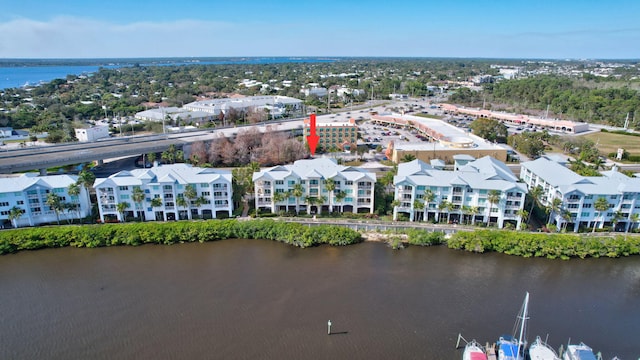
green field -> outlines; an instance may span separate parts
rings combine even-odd
[[[640,155],[640,137],[610,133],[601,132],[585,135],[583,136],[598,144],[597,148],[605,157],[608,153],[615,152],[621,147],[627,151],[631,155]]]

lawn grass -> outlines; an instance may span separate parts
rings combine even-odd
[[[584,135],[584,137],[589,139],[598,144],[597,147],[600,152],[605,156],[610,153],[615,152],[621,147],[627,151],[631,155],[640,155],[640,138],[634,136],[619,134],[604,132],[595,133]]]

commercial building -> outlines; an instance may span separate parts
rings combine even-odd
[[[108,138],[110,135],[108,126],[91,126],[93,127],[75,129],[75,135],[79,142],[92,142],[104,138]]]
[[[94,184],[101,221],[123,221],[123,218],[143,216],[143,220],[157,220],[161,221],[198,218],[208,218],[230,217],[233,211],[232,192],[232,176],[230,171],[210,168],[193,167],[186,164],[159,165],[149,169],[138,169],[130,171],[122,171],[105,178],[97,178]],[[134,194],[140,191],[145,195],[141,202],[136,202]],[[123,209],[118,210],[118,204],[126,203]]]
[[[372,115],[371,120],[375,123],[385,126],[390,126],[416,129],[419,133],[428,138],[430,142],[394,143],[390,144],[388,151],[392,161],[398,163],[406,154],[410,154],[427,163],[435,159],[439,159],[451,164],[454,163],[454,155],[469,155],[475,158],[490,156],[504,162],[507,158],[507,150],[497,144],[491,143],[479,137],[440,120],[408,115],[393,114],[389,115]]]
[[[331,212],[337,209],[341,212],[351,212],[355,213],[364,212],[373,213],[374,207],[374,186],[377,178],[374,173],[355,167],[350,167],[338,165],[335,159],[325,158],[317,158],[309,160],[298,160],[291,165],[277,166],[254,173],[253,178],[256,196],[255,203],[257,209],[268,210],[273,213],[281,211],[299,212],[304,210],[308,213]],[[335,189],[330,192],[327,188],[327,182],[332,183]],[[300,190],[300,196],[296,196],[296,189]]]
[[[589,130],[589,125],[586,123],[555,119],[548,119],[526,115],[492,111],[481,109],[466,108],[448,104],[442,104],[440,109],[455,114],[464,114],[473,116],[477,118],[486,118],[498,120],[517,125],[530,126],[535,126],[541,129],[570,133],[574,134],[584,132]]]
[[[316,134],[319,136],[318,147],[324,150],[328,150],[334,148],[341,150],[348,151],[357,147],[357,141],[358,127],[354,119],[347,120],[349,121],[321,122],[316,122]],[[310,132],[310,121],[308,118],[304,120],[304,126],[305,142]]]
[[[38,176],[34,172],[17,175],[1,175],[0,180],[0,222],[3,227],[17,226],[17,227],[51,223],[86,217],[90,212],[91,208],[87,192],[83,187],[79,187],[80,193],[71,197],[68,192],[69,185],[77,183],[77,176],[65,175]],[[56,194],[63,209],[58,209],[58,213],[46,202],[51,194]],[[13,220],[11,214],[14,207],[20,210],[21,215]]]
[[[141,121],[164,122],[166,126],[174,124],[203,124],[208,122],[218,120],[217,115],[203,111],[191,110],[185,108],[171,107],[162,107],[164,108],[151,109],[136,113],[134,118]]]
[[[285,96],[254,96],[250,97],[214,99],[193,102],[185,105],[183,108],[190,111],[199,111],[217,116],[221,113],[226,113],[230,107],[238,111],[252,109],[267,109],[271,117],[280,117],[286,112],[288,107],[293,111],[298,111],[302,109],[303,101],[301,100]]]
[[[542,205],[551,208],[550,222],[557,225],[559,229],[564,227],[577,231],[581,228],[590,228],[594,226],[601,228],[615,224],[618,231],[627,230],[638,223],[637,217],[640,212],[640,178],[629,177],[615,170],[601,172],[602,176],[582,176],[574,172],[557,162],[545,157],[541,157],[536,160],[522,163],[520,177],[526,184],[529,190],[538,187],[542,188],[542,194],[539,199]],[[595,205],[599,198],[605,198],[608,204],[608,210],[602,211],[597,210]]]
[[[438,170],[418,159],[398,165],[398,174],[394,177],[395,194],[394,198],[399,203],[394,208],[394,220],[402,213],[407,214],[411,221],[418,219],[438,222],[447,221],[453,223],[470,223],[479,222],[496,223],[499,228],[503,227],[506,221],[512,223],[515,228],[519,228],[522,221],[520,210],[524,207],[526,188],[525,184],[519,183],[517,178],[505,164],[491,157],[487,156],[461,166],[458,170],[452,171]]]

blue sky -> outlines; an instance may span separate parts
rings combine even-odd
[[[640,58],[640,0],[581,1],[515,0],[365,1],[355,0],[295,1],[273,0],[224,1],[214,0],[149,1],[145,0],[66,0],[62,1],[0,0],[0,58],[166,57],[243,56],[359,56],[529,58]]]

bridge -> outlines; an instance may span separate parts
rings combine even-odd
[[[172,144],[179,148],[196,141],[205,141],[213,139],[221,134],[227,137],[234,137],[242,127],[155,135],[116,138],[87,143],[72,143],[47,146],[30,147],[0,152],[0,173],[10,173],[39,170],[42,174],[46,174],[46,169],[51,167],[71,165],[96,161],[101,162],[105,159],[165,151]],[[258,129],[264,132],[268,126],[272,126],[277,131],[292,131],[302,127],[302,122],[299,118],[285,122],[258,125]]]

